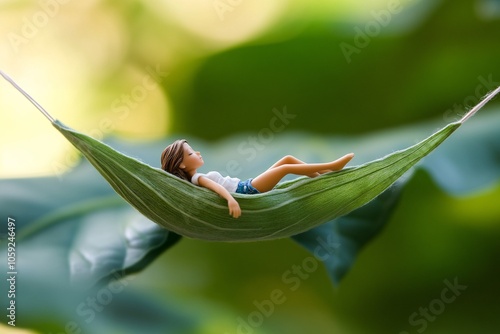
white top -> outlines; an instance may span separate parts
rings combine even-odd
[[[206,177],[207,178],[221,185],[227,190],[230,192],[236,192],[237,187],[239,182],[241,180],[237,178],[233,178],[229,176],[223,177],[219,172],[215,171],[211,171],[205,174],[201,173],[195,173],[191,179],[191,182],[196,185],[199,185],[198,180],[200,176]]]

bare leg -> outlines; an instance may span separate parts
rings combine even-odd
[[[293,156],[289,155],[288,155],[282,158],[274,164],[267,170],[272,169],[287,164],[306,164],[306,163],[298,159]],[[310,177],[315,177],[321,174],[319,173],[321,172],[317,172],[313,173],[306,175]]]
[[[354,154],[350,153],[334,161],[327,163],[322,163],[308,164],[290,156],[285,157],[276,163],[267,170],[252,180],[252,185],[260,192],[266,192],[274,188],[275,185],[284,177],[289,174],[302,175],[307,175],[312,177],[316,176],[320,173],[331,171],[337,171],[343,169],[348,162],[353,158]],[[299,162],[294,163],[294,159]],[[292,162],[288,164],[286,161]]]
[[[271,166],[269,169],[272,169],[279,166],[286,164],[308,164],[305,162],[300,160],[293,156],[289,155],[287,155]],[[326,173],[334,171],[330,169],[327,169],[306,175],[310,177],[315,177],[325,173]]]

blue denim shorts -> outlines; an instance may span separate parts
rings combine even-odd
[[[257,189],[253,187],[251,183],[252,179],[249,179],[245,181],[240,181],[237,187],[236,192],[236,193],[243,194],[258,194],[260,193]]]

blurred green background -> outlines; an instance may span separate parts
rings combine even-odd
[[[311,146],[322,147],[321,137],[355,138],[429,121],[442,125],[455,119],[500,83],[500,1],[374,0],[288,0],[98,1],[34,1],[0,0],[0,66],[58,119],[99,139],[113,136],[138,142],[181,136],[215,149],[227,147],[245,157],[257,151],[256,160],[271,156],[273,138],[311,136]],[[168,306],[186,315],[187,321],[196,324],[191,332],[203,334],[268,333],[497,333],[500,329],[499,249],[500,187],[498,183],[466,197],[452,197],[437,187],[426,173],[419,171],[406,187],[400,204],[385,230],[362,251],[357,263],[338,288],[334,288],[322,266],[313,272],[292,292],[281,276],[310,255],[290,240],[245,244],[210,243],[184,239],[138,275],[129,285],[142,296],[156,296],[158,309]],[[3,81],[0,85],[0,178],[19,178],[59,175],[79,164],[79,156],[37,111]],[[247,319],[275,289],[283,290],[285,299],[258,327],[244,329],[238,319]],[[456,281],[467,287],[452,303],[439,303],[447,283]],[[34,322],[33,333],[48,333],[54,324],[50,320]],[[256,173],[241,158],[243,174]],[[483,113],[499,113],[498,101]],[[234,135],[258,139],[235,142],[231,142]],[[24,333],[9,327],[0,327],[1,333]],[[421,308],[439,310],[425,317]],[[166,322],[164,333],[177,333]],[[429,133],[402,140],[418,141]],[[135,309],[121,311],[122,318]],[[148,327],[137,331],[148,334]],[[125,333],[117,328],[112,333]]]

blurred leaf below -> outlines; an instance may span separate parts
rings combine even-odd
[[[42,330],[53,330],[63,323],[81,327],[90,332],[99,333],[103,328],[125,328],[119,333],[125,333],[132,328],[142,328],[149,333],[156,333],[159,328],[172,328],[171,333],[193,331],[200,316],[179,311],[168,296],[156,297],[136,291],[133,283],[135,276],[126,276],[131,272],[143,270],[166,249],[175,244],[178,238],[144,219],[119,198],[88,163],[84,162],[70,173],[48,178],[2,180],[0,190],[7,215],[16,219],[22,261],[19,265],[19,285],[23,287],[17,299],[22,308],[23,317],[19,321],[19,325]],[[496,124],[500,121],[496,112],[473,118],[423,162],[422,167],[429,170],[439,185],[451,193],[460,194],[491,187],[498,183],[500,169],[496,157],[500,147]],[[328,138],[298,134],[276,138],[270,148],[260,154],[256,162],[257,168],[262,169],[280,153],[286,151],[308,161],[324,160],[334,152],[352,150],[359,153],[357,159],[365,161],[403,147],[433,128],[435,124],[424,124],[351,140],[344,138]],[[326,262],[329,272],[336,281],[346,274],[363,246],[381,231],[393,209],[391,197],[382,197],[343,218],[295,237],[315,255],[319,235],[340,246]],[[157,164],[157,155],[172,138],[148,144],[112,141],[110,145],[153,165]],[[239,137],[213,146],[193,139],[190,144],[209,155],[211,167],[224,169],[227,157],[244,137]],[[379,205],[388,209],[380,219],[369,210]],[[162,283],[176,276],[174,267],[166,269]],[[133,309],[134,317],[127,315],[128,325],[121,320],[118,327],[116,321]],[[328,234],[333,231],[349,238],[331,240]],[[102,282],[89,290],[83,287],[100,280]],[[143,313],[137,313],[138,308],[149,310],[146,320]],[[410,210],[418,210],[419,203],[415,203]],[[354,244],[350,243],[351,238],[361,238]],[[242,168],[241,175],[251,172]],[[70,276],[77,280],[71,285]],[[363,223],[360,214],[368,220]],[[292,281],[283,277],[283,283]],[[392,191],[399,198],[399,191]]]

